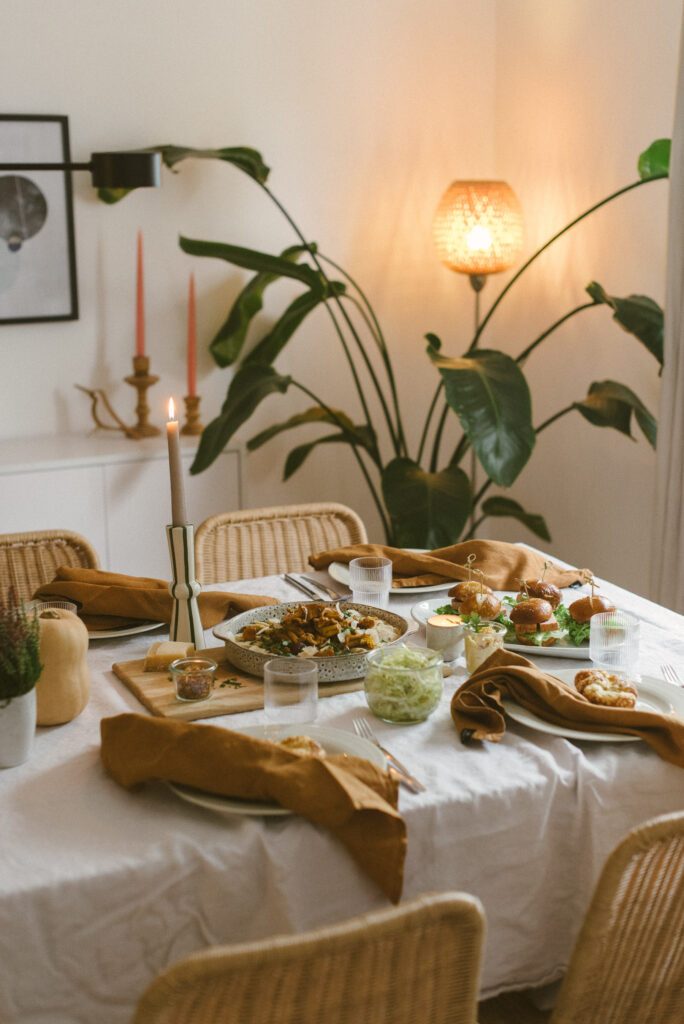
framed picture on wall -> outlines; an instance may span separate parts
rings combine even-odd
[[[78,319],[78,305],[71,175],[68,170],[0,170],[0,324]],[[0,115],[0,164],[70,163],[68,117],[44,115]]]

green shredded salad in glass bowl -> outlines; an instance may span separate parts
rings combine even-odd
[[[367,658],[368,668],[364,683],[366,697],[370,710],[376,715],[387,722],[409,724],[424,721],[439,704],[443,689],[442,656],[439,652],[410,645],[398,645],[371,652]]]

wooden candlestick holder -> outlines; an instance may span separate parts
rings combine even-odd
[[[204,431],[204,426],[201,421],[200,408],[201,397],[197,395],[189,395],[184,397],[186,416],[186,421],[180,431],[182,435],[199,435]]]
[[[188,524],[180,526],[170,525],[166,527],[172,570],[172,581],[169,585],[169,590],[173,599],[173,605],[169,637],[171,641],[193,643],[198,650],[204,647],[204,637],[197,600],[201,588],[195,577],[194,542],[194,527]]]
[[[147,400],[147,390],[158,381],[160,377],[149,374],[149,356],[134,355],[133,360],[133,374],[125,378],[126,382],[137,389],[138,397],[136,406],[137,422],[132,430],[136,437],[145,437],[156,436],[160,434],[160,429],[148,422],[150,410]]]

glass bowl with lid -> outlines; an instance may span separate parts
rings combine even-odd
[[[367,671],[364,682],[365,695],[370,710],[380,719],[393,724],[411,724],[423,721],[435,710],[441,698],[443,689],[443,658],[441,652],[408,644],[400,644],[370,652],[367,657]]]

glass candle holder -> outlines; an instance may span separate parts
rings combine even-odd
[[[492,622],[483,622],[475,626],[469,626],[465,636],[465,649],[466,667],[468,672],[471,676],[494,651],[502,648],[507,627],[500,623]]]
[[[453,661],[463,653],[464,638],[467,627],[459,615],[453,614],[432,615],[426,622],[426,634],[427,646],[432,649],[440,651],[445,661]]]
[[[169,667],[170,675],[174,682],[177,700],[185,702],[192,702],[206,700],[212,695],[214,678],[218,665],[212,659],[197,657],[189,657],[175,660]]]

